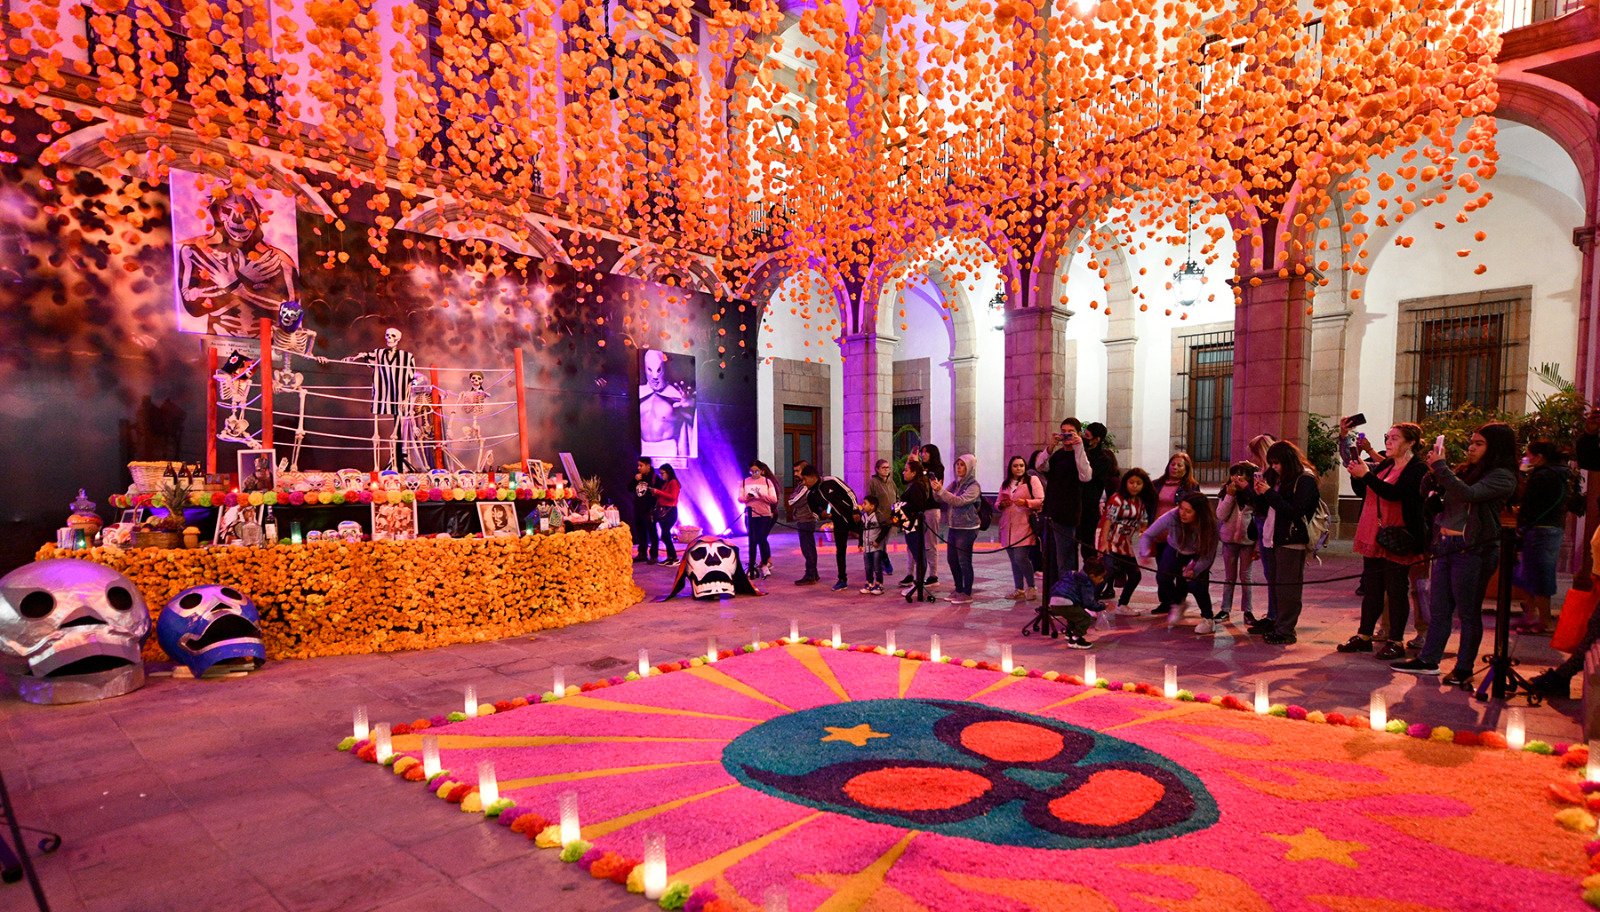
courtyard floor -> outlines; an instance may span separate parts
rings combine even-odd
[[[642,646],[657,663],[701,654],[710,635],[723,646],[786,636],[793,617],[807,636],[827,637],[836,623],[847,642],[879,642],[892,627],[902,648],[924,649],[933,633],[956,658],[998,658],[1000,644],[1011,644],[1019,665],[1079,673],[1084,653],[1020,634],[1034,607],[1000,598],[1012,588],[1004,554],[979,555],[976,602],[909,604],[897,596],[861,596],[860,557],[850,556],[851,589],[831,593],[832,545],[822,546],[823,585],[796,587],[800,559],[794,536],[775,535],[778,575],[761,584],[770,595],[703,605],[683,597],[659,604],[673,579],[671,567],[634,567],[649,600],[609,619],[523,638],[419,652],[275,662],[249,677],[207,683],[156,676],[135,694],[99,703],[60,707],[31,706],[6,693],[0,704],[0,766],[24,824],[59,831],[66,842],[56,854],[34,858],[53,910],[343,910],[643,910],[648,903],[592,878],[474,816],[419,802],[416,787],[365,769],[331,747],[348,732],[351,707],[366,704],[373,720],[409,719],[455,709],[469,683],[490,700],[550,689],[552,666],[564,666],[569,683],[622,674],[634,666]],[[1429,679],[1394,673],[1368,655],[1341,656],[1333,648],[1355,631],[1358,613],[1353,580],[1308,584],[1298,645],[1280,649],[1245,636],[1237,618],[1224,635],[1197,637],[1195,612],[1173,630],[1164,616],[1119,617],[1091,634],[1101,676],[1160,683],[1164,664],[1177,664],[1183,688],[1246,695],[1259,679],[1270,682],[1274,702],[1297,702],[1311,709],[1364,712],[1375,688],[1388,694],[1391,717],[1457,728],[1499,728],[1501,708]],[[1527,710],[1529,737],[1561,742],[1581,738],[1574,701]],[[1561,660],[1546,638],[1523,637],[1512,643],[1528,674]],[[1307,568],[1311,580],[1353,575],[1359,562],[1345,554]],[[27,884],[0,885],[0,910],[32,908]],[[1133,605],[1154,606],[1153,580],[1148,576]],[[949,594],[948,569],[941,567],[938,596]],[[895,579],[904,571],[904,553],[897,551]]]

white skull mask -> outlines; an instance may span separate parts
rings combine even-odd
[[[724,542],[702,539],[690,547],[686,554],[689,579],[695,599],[735,595],[735,576],[740,570],[739,554],[736,548]]]
[[[385,329],[384,335],[386,346],[391,349],[397,348],[402,337],[402,333],[397,329],[393,328]]]
[[[39,702],[68,702],[124,693],[142,684],[141,645],[152,629],[149,611],[136,585],[121,573],[91,561],[65,558],[30,563],[0,578],[0,668],[17,677],[24,698]],[[116,690],[72,699],[59,699],[51,695],[51,682],[70,681],[88,676],[99,676],[100,684]],[[104,680],[108,675],[120,679],[116,685]]]

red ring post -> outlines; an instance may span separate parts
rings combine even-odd
[[[514,348],[514,375],[521,472],[529,471],[529,452],[525,403],[523,353],[521,348]]]
[[[432,419],[435,443],[434,452],[435,469],[440,469],[444,468],[441,403],[439,392],[439,380],[437,368],[429,367],[432,409]]]
[[[215,376],[218,366],[217,349],[207,340],[202,340],[206,353],[206,367],[207,373],[205,378],[206,394],[206,473],[214,476],[217,472],[217,425],[218,391]]]
[[[260,358],[257,369],[261,371],[261,404],[263,449],[274,450],[273,431],[273,371],[274,365],[272,345],[272,321],[264,316],[260,321]]]

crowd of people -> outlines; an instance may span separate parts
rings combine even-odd
[[[951,584],[945,600],[961,605],[974,599],[973,557],[980,531],[993,525],[1011,568],[1011,600],[1040,601],[1041,578],[1075,607],[1133,617],[1147,611],[1180,625],[1191,601],[1199,615],[1195,635],[1226,632],[1237,606],[1245,629],[1268,645],[1296,643],[1308,558],[1326,537],[1327,509],[1319,494],[1317,470],[1296,443],[1263,435],[1249,441],[1249,457],[1230,466],[1226,482],[1212,495],[1202,490],[1190,455],[1176,452],[1156,479],[1141,468],[1120,469],[1103,424],[1063,420],[1045,449],[1009,458],[990,502],[980,482],[976,456],[962,454],[948,473],[937,445],[923,445],[905,458],[897,480],[890,460],[878,459],[858,501],[855,488],[805,462],[796,465],[788,505],[805,564],[797,586],[820,583],[818,533],[831,534],[837,591],[850,588],[849,552],[855,545],[862,553],[863,594],[883,595],[894,572],[888,546],[896,529],[905,537],[905,572],[897,587],[909,599],[940,586],[938,555],[942,543]],[[1450,464],[1442,437],[1428,443],[1419,425],[1401,422],[1386,430],[1381,451],[1357,433],[1357,420],[1343,419],[1339,427],[1340,461],[1360,506],[1352,543],[1361,560],[1359,625],[1338,651],[1371,654],[1401,672],[1439,675],[1453,628],[1461,628],[1453,665],[1443,680],[1459,686],[1470,682],[1483,635],[1480,606],[1497,557],[1502,511],[1515,503],[1520,547],[1516,582],[1528,594],[1519,630],[1533,634],[1547,630],[1571,486],[1564,454],[1549,441],[1535,440],[1523,451],[1511,426],[1491,421],[1473,432],[1461,462]],[[676,560],[669,537],[679,491],[671,468],[639,460],[635,513],[651,519],[635,527],[640,560],[655,561],[658,541],[666,544],[666,561]],[[781,487],[765,463],[754,461],[738,495],[747,517],[751,576],[772,576],[770,534],[779,516]],[[1147,572],[1155,573],[1155,603],[1141,610],[1131,603]],[[1087,626],[1079,615],[1068,626],[1068,644],[1087,649]],[[1600,459],[1600,411],[1590,414],[1586,437]],[[1212,601],[1213,574],[1220,576],[1220,601]],[[1259,562],[1263,583],[1251,579]]]

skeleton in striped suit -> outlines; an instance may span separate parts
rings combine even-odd
[[[375,469],[382,467],[382,452],[386,449],[389,455],[389,468],[406,471],[406,459],[399,447],[400,422],[408,411],[412,380],[415,373],[415,360],[412,353],[400,349],[401,331],[392,327],[385,330],[385,348],[360,353],[344,360],[353,363],[369,363],[373,368],[371,412],[374,417],[373,451]],[[387,441],[385,446],[383,427],[387,418],[388,426]]]

